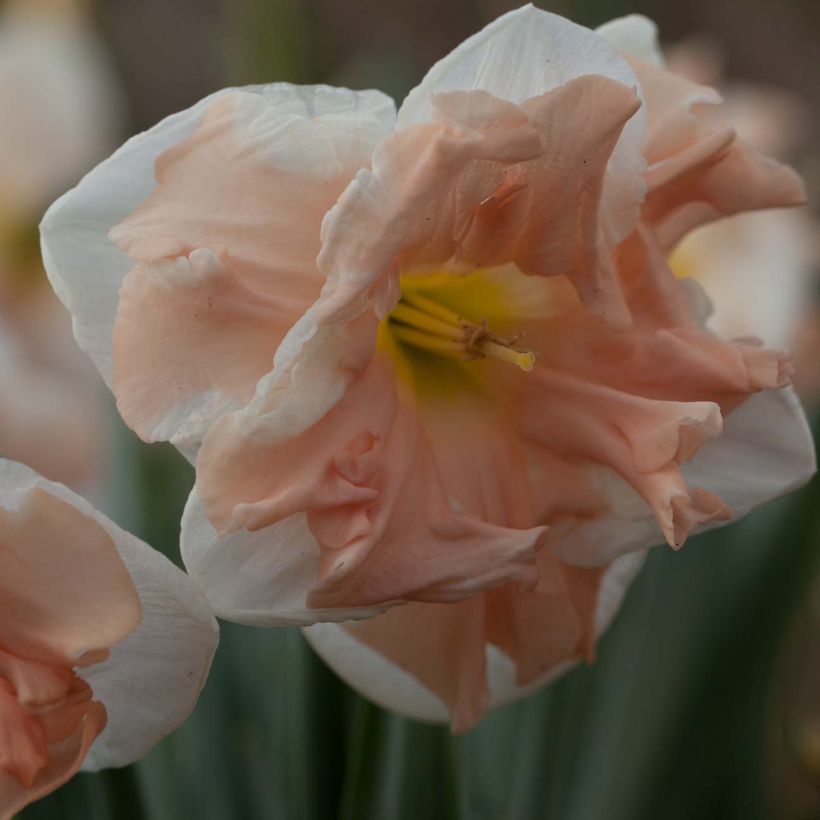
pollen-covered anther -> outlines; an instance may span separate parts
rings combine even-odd
[[[426,351],[460,358],[467,361],[488,357],[514,364],[526,372],[532,371],[536,356],[532,351],[520,350],[515,346],[524,335],[520,333],[507,339],[491,331],[485,317],[477,325],[435,301],[418,293],[403,293],[402,298],[391,313],[389,319],[392,332],[399,341]]]

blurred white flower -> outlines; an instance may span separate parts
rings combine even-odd
[[[793,347],[811,310],[814,270],[818,260],[815,225],[806,211],[777,209],[740,214],[695,230],[679,245],[670,263],[678,275],[695,277],[703,284],[713,303],[714,311],[708,325],[725,338],[756,335],[769,345]],[[800,100],[786,91],[769,85],[746,82],[727,82],[723,76],[722,54],[716,45],[704,39],[691,39],[669,50],[668,63],[671,69],[695,82],[718,86],[725,100],[721,112],[745,142],[760,152],[785,160],[791,159],[795,149],[800,144],[805,112]]]
[[[53,479],[76,485],[88,482],[98,471],[102,449],[100,432],[103,410],[96,377],[71,338],[69,320],[45,282],[34,239],[36,222],[53,193],[77,179],[112,146],[121,131],[122,115],[113,67],[80,5],[65,0],[48,2],[7,2],[0,11],[0,176],[0,373],[7,388],[0,398],[0,455],[23,461]]]

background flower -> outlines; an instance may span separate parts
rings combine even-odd
[[[54,479],[88,487],[102,473],[104,408],[91,370],[72,342],[69,321],[45,283],[37,248],[35,227],[48,201],[66,185],[73,182],[111,147],[122,128],[122,104],[110,60],[81,3],[31,0],[5,3],[0,8],[0,106],[4,113],[0,131],[0,371],[6,384],[15,384],[0,397],[0,454],[25,462]]]

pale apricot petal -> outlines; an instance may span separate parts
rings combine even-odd
[[[217,644],[217,627],[211,610],[197,586],[162,555],[124,531],[67,488],[48,481],[22,465],[0,459],[0,498],[5,506],[13,503],[15,510],[29,494],[50,496],[54,503],[73,508],[77,515],[101,531],[113,543],[139,597],[143,615],[136,629],[111,649],[110,654],[91,652],[80,657],[80,673],[108,714],[108,723],[86,756],[81,744],[95,740],[66,741],[55,758],[64,771],[67,759],[86,769],[125,765],[139,759],[160,739],[186,719],[195,704]],[[59,538],[65,547],[55,552],[53,539],[50,543],[52,558],[69,561],[76,551],[90,549],[66,540],[70,531],[64,528]],[[92,635],[106,629],[114,607],[123,605],[109,602],[107,609],[98,616],[99,624],[91,624]],[[83,608],[108,599],[109,589],[98,584]],[[60,636],[61,627],[49,633],[49,646]],[[61,614],[69,625],[74,614],[70,608]],[[67,564],[64,582],[70,581],[74,569]],[[101,723],[96,724],[94,735],[104,722],[104,711]]]
[[[791,168],[776,161],[757,154],[742,144],[739,140],[735,140],[718,161],[705,167],[696,167],[653,191],[645,206],[644,217],[652,225],[662,246],[668,249],[674,247],[685,234],[699,226],[739,212],[803,204],[806,199],[805,187],[800,177]]]
[[[74,676],[71,668],[64,665],[45,664],[21,658],[0,650],[0,677],[6,680],[12,687],[19,702],[25,706],[34,706],[52,703],[63,697],[70,687]]]
[[[470,231],[462,240],[460,253],[466,262],[488,266],[513,261],[526,273],[548,276],[568,275],[586,303],[600,312],[609,312],[611,320],[624,322],[626,311],[615,272],[608,258],[609,248],[602,243],[606,219],[612,218],[612,208],[603,209],[601,201],[607,163],[626,123],[641,105],[633,90],[603,77],[587,76],[572,80],[547,94],[527,100],[522,105],[542,139],[542,152],[536,159],[518,164],[506,177],[506,188],[479,205],[470,226]]]
[[[792,387],[779,390],[768,390],[753,395],[725,417],[722,434],[704,444],[690,461],[681,465],[681,475],[688,486],[699,487],[723,500],[731,511],[733,520],[741,518],[756,508],[805,484],[816,471],[816,462],[813,441],[803,412]],[[605,564],[630,550],[647,548],[658,543],[657,521],[648,515],[639,494],[624,485],[599,476],[607,498],[607,510],[593,520],[566,521],[553,527],[548,536],[549,545],[568,563],[591,566]],[[725,523],[725,519],[715,519],[695,528],[699,531]]]
[[[434,65],[419,85],[411,91],[400,108],[397,124],[400,129],[428,119],[431,113],[427,103],[431,94],[443,91],[466,90],[484,90],[497,97],[518,103],[543,94],[583,75],[600,75],[633,89],[638,84],[630,67],[607,41],[593,32],[564,18],[528,5],[503,15],[462,43],[452,52]],[[606,222],[606,232],[612,242],[620,241],[634,228],[643,194],[641,176],[643,165],[641,150],[644,141],[645,115],[640,109],[627,124],[610,158],[607,177],[604,183],[602,213]]]
[[[217,92],[186,111],[173,115],[145,133],[132,138],[109,159],[85,177],[79,185],[52,205],[41,224],[42,251],[46,268],[55,291],[74,316],[75,336],[110,385],[112,376],[111,341],[120,285],[134,262],[107,236],[112,227],[129,217],[157,188],[154,173],[155,160],[192,136],[212,105],[236,93],[243,100],[255,95],[271,112],[269,117],[249,118],[244,132],[250,152],[262,162],[277,158],[266,155],[264,141],[259,140],[281,111],[280,129],[286,131],[290,124],[304,136],[304,118],[317,117],[324,122],[323,136],[306,143],[278,143],[286,152],[277,161],[296,162],[304,175],[316,174],[310,163],[315,149],[335,160],[333,134],[340,156],[351,162],[365,153],[361,139],[375,143],[392,126],[393,108],[391,100],[378,92],[355,92],[318,86],[298,89],[285,83]],[[303,235],[305,210],[280,200],[276,190],[269,192],[264,216],[277,226],[276,236],[288,238],[283,252],[266,261],[270,266],[283,260],[298,262],[300,270],[308,269],[316,252],[309,244],[301,249],[290,238]],[[231,163],[221,162],[204,173],[212,185],[208,190],[216,194],[230,190]],[[236,210],[242,202],[234,190],[231,226],[239,226],[260,224],[258,195],[247,200],[254,208],[249,215]],[[317,213],[322,209],[303,198],[304,207]],[[317,186],[305,180],[305,192],[317,191]],[[251,265],[259,257],[249,252],[246,261]],[[226,214],[220,209],[213,215],[217,220]],[[187,237],[173,237],[177,245]],[[346,170],[351,177],[357,166]],[[254,128],[261,128],[254,138]],[[327,161],[319,167],[329,168]],[[313,230],[318,234],[318,221]]]
[[[640,82],[649,118],[644,154],[649,164],[647,179],[649,190],[641,217],[653,228],[665,250],[673,247],[687,232],[704,223],[742,211],[801,204],[805,201],[805,189],[798,175],[788,167],[757,154],[736,138],[732,129],[714,122],[715,106],[723,100],[718,92],[634,57],[626,55]]]
[[[704,136],[697,106],[716,105],[722,102],[722,97],[715,89],[695,83],[657,66],[646,63],[635,57],[627,56],[640,83],[640,87],[645,100],[648,122],[643,153],[650,166],[671,158],[676,153],[692,145]]]
[[[119,411],[128,425],[147,441],[168,440],[179,446],[194,445],[220,415],[243,406],[251,398],[258,379],[271,369],[275,349],[293,317],[279,302],[242,284],[234,272],[232,258],[199,248],[187,256],[138,265],[126,276],[120,294],[113,340],[114,371],[113,384]]]
[[[306,598],[308,606],[332,609],[378,606],[402,600],[456,601],[508,580],[535,581],[534,552],[544,528],[513,530],[451,512],[429,444],[413,412],[395,394],[393,369],[378,355],[346,390],[343,400],[299,436],[282,438],[275,435],[281,421],[274,412],[268,419],[243,412],[220,420],[208,435],[198,458],[197,489],[213,521],[226,527],[258,529],[306,511],[309,528],[321,546],[316,582]]]
[[[138,625],[141,615],[137,593],[108,533],[92,518],[38,486],[14,495],[4,494],[0,515],[0,587],[0,646],[18,656],[44,662],[74,663],[83,653],[107,648],[123,638]],[[71,545],[56,552],[55,542]]]
[[[622,54],[630,54],[648,63],[659,66],[664,66],[664,59],[658,41],[658,34],[657,25],[649,18],[640,14],[631,14],[610,21],[596,28],[595,33],[604,38]]]
[[[13,774],[0,765],[0,817],[7,820],[27,805],[44,796],[71,778],[80,768],[91,746],[103,730],[106,722],[106,709],[98,702],[92,702],[74,732],[63,740],[49,744],[47,764],[39,770],[30,783],[24,784]]]
[[[316,310],[321,321],[338,321],[357,315],[371,297],[380,316],[392,309],[397,294],[399,270],[405,262],[441,264],[458,252],[460,235],[467,229],[475,208],[505,185],[505,172],[517,163],[537,157],[542,151],[541,139],[523,109],[481,91],[443,94],[435,99],[436,120],[398,131],[382,141],[373,154],[372,170],[361,170],[326,216],[322,229],[322,246],[317,265],[329,279]]]
[[[676,470],[680,463],[691,458],[704,442],[718,435],[721,429],[720,408],[711,402],[675,402],[654,400],[605,387],[551,371],[537,366],[526,383],[527,389],[519,404],[517,427],[523,436],[565,459],[609,467],[637,489],[655,511],[664,534],[670,544],[680,544],[678,522],[684,514],[683,508],[676,517],[673,499],[686,496],[686,489]]]
[[[181,523],[181,550],[186,569],[205,592],[216,614],[229,621],[256,626],[304,626],[318,621],[339,621],[369,617],[383,611],[384,607],[327,609],[307,607],[307,595],[316,582],[320,550],[319,544],[309,528],[304,514],[291,515],[281,522],[254,532],[243,530],[219,536],[205,514],[195,490],[189,498]]]
[[[486,661],[484,641],[484,603],[480,596],[455,604],[405,604],[375,618],[341,626],[358,643],[363,644],[400,669],[409,674],[446,703],[454,732],[464,731],[478,721],[489,704],[489,690],[486,679]]]
[[[640,104],[633,90],[606,78],[587,75],[516,107],[482,91],[438,93],[432,100],[433,122],[410,126],[388,137],[374,152],[372,171],[361,171],[325,219],[319,266],[329,279],[318,309],[323,321],[337,321],[356,314],[368,293],[375,298],[380,315],[393,307],[399,270],[411,260],[416,265],[444,264],[452,257],[469,269],[515,262],[527,273],[546,276],[567,274],[590,305],[623,325],[629,321],[612,266],[600,251],[608,245],[609,230],[604,223],[614,211],[601,203],[607,162],[622,129]]]
[[[444,722],[452,719],[443,700],[417,678],[417,670],[427,669],[426,680],[434,680],[433,674],[441,675],[450,665],[445,663],[441,670],[429,669],[423,643],[430,630],[415,629],[412,621],[399,640],[422,650],[416,658],[408,657],[404,668],[354,637],[344,625],[325,623],[316,624],[304,630],[306,638],[323,659],[349,684],[382,706],[408,717],[431,722]],[[574,663],[568,662],[551,669],[544,675],[523,686],[516,683],[515,669],[511,661],[497,648],[489,645],[485,649],[489,697],[486,708],[496,708],[526,695],[566,672]],[[637,552],[619,557],[604,574],[598,590],[595,617],[595,633],[599,636],[605,631],[620,607],[625,591],[642,566],[644,554]],[[406,606],[392,610],[386,615],[391,617],[411,607],[433,613],[452,608],[426,604]],[[385,615],[368,622],[375,633]],[[444,692],[444,686],[454,687],[452,681],[438,686]],[[388,652],[396,644],[391,643]]]
[[[155,164],[156,188],[130,215],[111,230],[110,235],[133,260],[147,262],[187,254],[200,246],[229,253],[241,281],[273,296],[290,307],[294,322],[315,298],[322,283],[315,267],[321,220],[358,169],[367,166],[374,146],[390,126],[392,103],[378,92],[352,92],[320,86],[303,88],[279,84],[261,92],[226,91],[208,107],[192,136],[159,155]]]
[[[566,565],[548,550],[541,550],[538,557],[539,579],[537,587],[530,590],[511,584],[489,591],[485,597],[486,641],[496,646],[512,661],[516,669],[516,682],[522,687],[541,678],[546,672],[581,656],[590,661],[594,655],[595,639],[594,619],[597,591],[604,570],[597,568],[588,569]]]
[[[379,613],[384,607],[348,609],[307,608],[306,599],[318,576],[320,547],[303,514],[294,514],[279,523],[254,532],[239,531],[220,537],[205,516],[199,497],[193,492],[183,518],[181,548],[186,567],[206,591],[216,612],[229,620],[258,625],[308,624],[320,620],[356,619]],[[497,417],[480,418],[481,404],[446,402],[433,413],[425,413],[422,422],[434,444],[432,452],[447,494],[460,509],[484,521],[509,527],[526,526],[531,519],[524,465],[517,457],[508,437],[498,435]],[[331,527],[324,537],[336,541],[346,521],[331,514],[311,517],[314,525]],[[350,471],[356,459],[349,453],[341,462]],[[370,404],[367,418],[372,424],[374,406]],[[478,449],[473,443],[480,438],[486,445]],[[239,469],[236,477],[250,474],[244,469]],[[410,479],[401,492],[408,494]]]
[[[26,711],[6,681],[0,681],[0,777],[10,775],[18,780],[23,787],[30,788],[37,774],[48,763],[48,749],[43,728],[38,719]],[[0,811],[5,794],[0,790]]]

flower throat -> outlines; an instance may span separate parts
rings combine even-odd
[[[459,280],[468,278],[447,274],[445,281],[449,287],[435,287],[440,277],[421,277],[420,283],[402,287],[400,300],[388,317],[386,330],[401,344],[423,351],[463,361],[491,358],[513,364],[526,372],[532,371],[536,354],[518,346],[523,334],[505,337],[496,333],[489,327],[487,318],[483,317],[476,321],[467,318],[458,311],[433,297],[439,289],[443,295],[451,295],[453,290],[462,290],[457,287]],[[481,299],[468,299],[479,304],[466,305],[475,316],[481,314]],[[465,282],[464,293],[459,295],[475,294],[475,281],[472,288]],[[492,294],[480,294],[487,298],[492,299]]]

